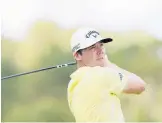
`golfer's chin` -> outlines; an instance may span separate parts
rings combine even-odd
[[[101,60],[97,60],[97,66],[104,67],[106,67],[106,60],[104,59],[99,59]]]

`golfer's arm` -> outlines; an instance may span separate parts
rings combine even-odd
[[[128,78],[127,82],[123,90],[124,93],[132,93],[139,94],[145,90],[145,82],[138,76],[132,73],[126,72],[128,71],[123,70],[124,73]]]
[[[131,73],[113,64],[115,69],[127,76],[128,79],[125,86],[123,90],[124,93],[126,93],[130,94],[128,93],[133,94],[131,93],[135,94],[139,94],[145,90],[145,85],[146,85],[144,81],[145,80],[143,80],[138,76],[133,73]]]

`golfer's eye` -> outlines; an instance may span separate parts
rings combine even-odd
[[[105,45],[103,44],[102,42],[100,45],[101,47]]]
[[[97,46],[93,45],[90,47],[89,48],[89,49],[93,49]]]

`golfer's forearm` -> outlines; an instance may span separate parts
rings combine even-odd
[[[126,77],[128,77],[127,83],[124,89],[123,90],[124,93],[130,93],[139,94],[145,90],[145,83],[141,78],[136,75],[132,73],[133,74],[130,74]]]
[[[118,71],[122,73],[126,76],[127,76],[128,79],[125,87],[123,91],[125,93],[130,93],[139,94],[145,90],[145,85],[146,85],[144,81],[138,76],[133,73],[127,71],[119,67],[114,64],[112,64],[112,68],[113,68]]]

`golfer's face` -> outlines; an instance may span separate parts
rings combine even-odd
[[[105,55],[105,49],[103,45],[104,44],[99,42],[83,50],[82,57],[82,61],[84,64],[84,65],[93,67],[94,66],[104,66],[106,61],[107,61],[107,57],[105,57],[106,53]]]

